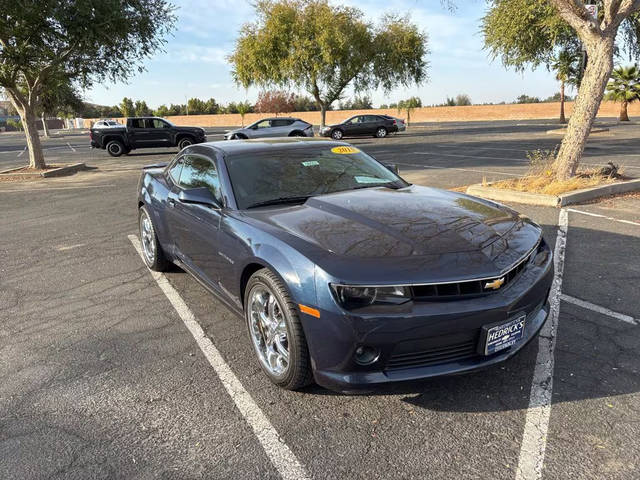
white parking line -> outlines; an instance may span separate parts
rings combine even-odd
[[[568,210],[572,212],[590,216],[602,218],[609,220],[627,224],[635,225],[636,226],[640,226],[640,222],[636,222],[627,220],[619,219],[612,217],[604,216],[606,215],[597,214],[569,208]]]
[[[412,152],[412,154],[427,155],[432,155],[443,156],[464,158],[479,159],[504,160],[511,161],[519,163],[529,163],[529,161],[527,160],[518,159],[501,157],[481,156],[476,155],[472,154],[467,155],[453,154],[448,154],[437,152]]]
[[[451,170],[466,171],[478,173],[489,174],[487,173],[509,176],[518,177],[522,175],[488,170],[467,169],[463,168],[458,168],[447,166],[435,166],[419,164],[412,164],[401,162],[396,162],[397,165],[401,165],[417,167],[435,169],[446,169]]]
[[[562,300],[567,302],[581,307],[587,309],[603,314],[624,322],[628,323],[632,325],[638,326],[640,323],[639,321],[628,315],[613,311],[604,307],[585,301],[581,299],[564,294],[560,295]]]
[[[66,145],[74,152],[76,152],[76,149],[75,148],[71,146],[69,142],[67,142]]]
[[[25,146],[23,150],[17,155],[17,157],[21,157],[25,152],[27,150],[27,146]]]
[[[549,317],[540,334],[538,351],[532,383],[528,408],[516,476],[516,480],[541,480],[544,462],[551,405],[553,378],[555,341],[559,316],[565,252],[568,227],[568,213],[567,209],[561,209],[559,216],[558,229],[554,253],[554,262],[555,272],[550,295],[550,310]]]
[[[206,335],[194,315],[178,293],[169,282],[165,275],[149,270],[152,276],[172,305],[196,341],[201,350],[219,377],[225,389],[242,415],[253,430],[268,457],[283,479],[290,480],[304,480],[310,477],[293,453],[280,437],[275,429],[227,364],[211,341]],[[127,235],[138,253],[142,257],[141,245],[138,238],[134,235]]]
[[[13,193],[18,192],[29,193],[46,191],[63,190],[74,190],[78,189],[99,188],[106,188],[115,187],[117,184],[105,184],[103,185],[93,185],[81,186],[61,187],[33,188],[33,184],[29,188],[19,189],[14,189],[6,190],[0,189],[0,193]]]

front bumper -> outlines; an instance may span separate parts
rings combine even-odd
[[[367,390],[393,382],[410,381],[445,375],[458,374],[486,367],[506,360],[515,355],[538,334],[549,314],[548,297],[553,277],[552,257],[549,253],[547,262],[539,266],[531,264],[519,277],[502,291],[467,300],[411,303],[402,313],[379,315],[355,315],[321,310],[321,317],[313,322],[303,317],[304,325],[311,356],[315,379],[318,384],[327,388],[344,392]],[[507,320],[522,313],[527,314],[523,336],[515,345],[492,355],[484,356],[481,337],[482,327]],[[355,351],[361,345],[379,350],[379,360],[368,366],[359,365],[355,360]]]

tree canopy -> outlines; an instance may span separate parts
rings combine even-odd
[[[427,78],[427,36],[407,17],[387,14],[375,25],[365,20],[362,12],[356,8],[331,4],[326,0],[258,0],[256,4],[256,21],[243,25],[233,53],[229,57],[233,67],[235,81],[246,88],[252,85],[289,87],[296,86],[309,92],[321,107],[323,125],[326,111],[332,103],[340,98],[346,87],[351,85],[356,91],[383,88],[386,92],[397,86],[424,82]]]
[[[4,88],[21,117],[26,133],[32,167],[43,168],[45,163],[34,122],[41,96],[52,77],[64,77],[73,83],[85,87],[96,81],[115,81],[127,79],[132,73],[143,70],[143,61],[163,47],[165,35],[174,27],[173,6],[165,0],[43,0],[35,2],[14,1],[2,1],[0,12],[0,86]]]

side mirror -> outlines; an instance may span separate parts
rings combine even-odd
[[[180,191],[178,198],[180,202],[185,203],[205,205],[217,209],[221,208],[220,204],[208,188],[204,187],[200,187],[196,188],[193,188]]]
[[[383,164],[387,169],[391,171],[397,175],[399,175],[399,169],[397,165],[395,164],[384,164],[383,162]]]
[[[250,127],[252,130],[257,130],[258,128],[258,126],[256,125],[254,125]]]

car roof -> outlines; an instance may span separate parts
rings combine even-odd
[[[346,142],[338,141],[320,138],[282,137],[280,138],[272,138],[241,140],[232,140],[209,142],[198,144],[197,147],[207,147],[228,156],[250,153],[260,153],[271,150],[291,150],[303,148],[316,149],[319,147],[329,147],[350,145]]]

